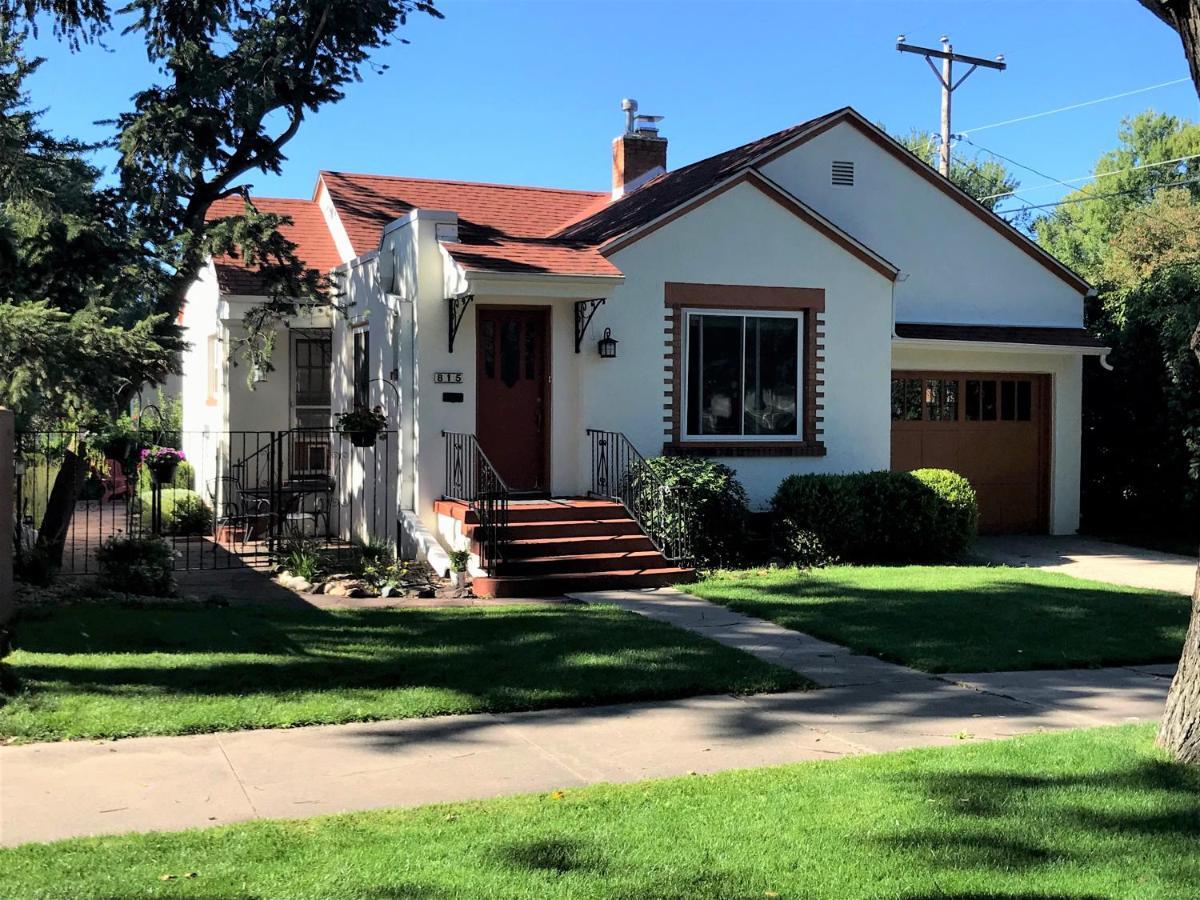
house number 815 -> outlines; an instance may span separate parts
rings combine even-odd
[[[459,384],[463,383],[463,372],[435,372],[435,383],[440,384]]]

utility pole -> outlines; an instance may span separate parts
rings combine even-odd
[[[903,53],[915,53],[923,56],[941,85],[941,144],[939,158],[939,172],[947,178],[950,172],[951,110],[952,94],[975,69],[981,66],[1002,71],[1007,67],[1003,55],[998,55],[992,60],[954,53],[948,36],[940,37],[942,50],[907,44],[905,34],[897,37],[896,48]],[[955,61],[970,64],[970,68],[955,82],[953,78],[953,65]],[[936,58],[942,60],[940,72],[932,60]]]

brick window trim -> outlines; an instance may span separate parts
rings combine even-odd
[[[736,457],[823,456],[827,453],[823,440],[824,380],[824,326],[825,292],[819,288],[705,284],[666,282],[664,296],[665,316],[664,389],[664,454],[716,457]],[[773,441],[756,440],[724,441],[685,440],[682,429],[684,340],[683,309],[791,311],[802,313],[804,363],[802,375],[803,419],[800,439]]]

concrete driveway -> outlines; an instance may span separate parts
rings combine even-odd
[[[975,547],[975,555],[990,562],[1012,566],[1022,566],[1058,572],[1076,577],[1119,585],[1155,589],[1190,596],[1196,579],[1197,558],[1165,553],[1077,536],[1019,536],[980,536]]]

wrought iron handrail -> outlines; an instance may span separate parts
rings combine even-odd
[[[445,499],[466,503],[477,517],[476,536],[481,567],[490,575],[494,575],[505,554],[510,496],[511,490],[481,448],[474,434],[442,431],[445,442]]]
[[[692,558],[692,541],[687,519],[686,489],[666,483],[650,466],[642,455],[623,433],[589,428],[586,432],[590,440],[591,454],[591,479],[590,496],[613,500],[622,504],[639,524],[668,561],[689,562]]]

